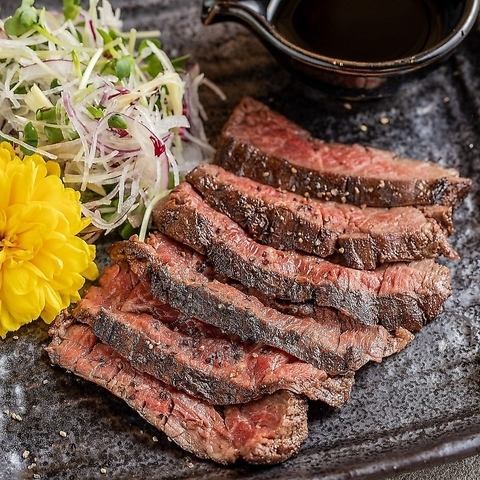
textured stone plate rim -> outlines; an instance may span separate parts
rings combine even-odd
[[[463,434],[451,435],[443,440],[433,444],[427,444],[423,447],[413,448],[408,452],[396,455],[384,456],[382,460],[372,460],[359,465],[355,463],[345,465],[330,475],[323,475],[319,478],[316,473],[307,474],[303,477],[309,479],[334,480],[346,479],[353,480],[384,480],[386,475],[411,472],[452,462],[472,456],[480,452],[480,425],[476,425],[474,431],[467,431]],[[292,478],[287,475],[283,478]]]

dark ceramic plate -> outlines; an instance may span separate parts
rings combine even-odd
[[[267,469],[256,469],[248,467],[222,468],[211,463],[198,461],[175,447],[121,403],[103,391],[60,370],[51,368],[42,348],[46,341],[46,329],[39,323],[19,332],[19,339],[0,342],[0,479],[32,478],[34,473],[49,479],[242,479],[333,479],[384,478],[395,471],[408,470],[480,451],[480,195],[478,187],[457,214],[457,232],[453,241],[463,260],[451,264],[455,294],[447,303],[445,312],[436,322],[425,329],[407,351],[379,365],[370,365],[359,374],[351,401],[340,411],[329,410],[318,404],[310,404],[310,437],[297,457],[281,466]],[[307,90],[279,68],[254,38],[240,27],[221,25],[204,30],[199,19],[201,2],[192,0],[136,0],[138,7],[125,0],[116,0],[114,4],[124,8],[130,24],[163,29],[165,43],[178,52],[191,52],[209,76],[225,89],[230,99],[224,104],[205,94],[212,136],[216,134],[234,104],[246,93],[268,102],[324,139],[346,142],[359,141],[421,158],[430,158],[458,168],[478,184],[480,177],[480,37],[476,33],[449,62],[423,81],[408,83],[397,97],[377,103],[354,105],[351,109],[325,100],[317,93]],[[13,420],[2,413],[6,409],[21,414],[22,422]],[[383,126],[378,120],[388,116],[391,124]],[[21,457],[25,449],[31,452],[27,460]],[[66,439],[58,434],[60,430],[67,432]],[[107,475],[101,475],[100,468],[107,468]],[[367,133],[358,127],[368,125]]]

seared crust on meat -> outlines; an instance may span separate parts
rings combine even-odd
[[[390,264],[374,271],[360,271],[341,266],[313,256],[302,255],[296,252],[284,252],[255,242],[231,219],[208,206],[188,183],[183,183],[172,192],[168,199],[156,208],[154,215],[156,225],[165,234],[204,255],[217,272],[237,281],[249,288],[254,288],[269,297],[296,303],[312,302],[319,307],[330,307],[345,313],[362,323],[369,325],[381,324],[392,331],[400,326],[414,332],[420,329],[442,311],[444,302],[451,292],[449,269],[429,259],[415,262]]]
[[[351,204],[378,207],[392,207],[416,205],[436,205],[457,206],[471,190],[472,182],[466,178],[461,178],[456,170],[444,168],[433,163],[395,157],[392,153],[358,145],[329,144],[313,138],[310,134],[263,104],[250,98],[245,98],[235,109],[223,130],[216,154],[216,163],[238,175],[245,176],[260,182],[314,198],[338,201],[345,197]]]
[[[89,326],[76,324],[66,314],[58,318],[51,329],[52,341],[47,350],[52,362],[91,382],[103,387],[123,400],[147,421],[163,432],[183,449],[202,458],[226,464],[241,460],[252,463],[271,464],[286,460],[296,453],[307,436],[307,404],[305,400],[289,392],[282,391],[258,401],[236,407],[227,407],[220,411],[208,404],[166,385],[150,376],[138,372],[109,347],[99,342]]]
[[[324,258],[331,258],[335,261],[351,268],[373,270],[384,263],[405,262],[443,256],[454,259],[459,257],[449,244],[444,228],[450,207],[425,207],[426,211],[440,219],[440,223],[417,208],[411,207],[402,207],[390,209],[366,208],[362,209],[352,205],[314,200],[258,183],[250,179],[239,177],[218,166],[205,164],[198,167],[187,176],[189,183],[199,192],[206,203],[239,224],[252,238],[261,243],[282,250],[298,250]],[[436,208],[435,213],[430,210]]]

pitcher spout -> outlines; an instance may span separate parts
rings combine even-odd
[[[259,21],[265,21],[267,16],[270,0],[203,0],[202,20],[205,25],[209,25],[227,20],[235,20],[245,22],[250,25]]]

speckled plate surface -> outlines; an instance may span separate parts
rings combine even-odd
[[[201,462],[179,450],[120,402],[102,390],[50,366],[42,347],[47,343],[46,328],[39,323],[19,331],[17,340],[11,336],[0,344],[0,479],[22,478],[77,479],[111,478],[118,479],[308,479],[319,478],[331,480],[384,477],[396,471],[407,470],[480,451],[480,194],[478,188],[480,177],[480,35],[474,34],[456,55],[427,79],[407,84],[395,98],[346,108],[343,104],[329,101],[306,89],[278,67],[260,44],[243,28],[232,25],[203,28],[199,20],[200,2],[192,0],[117,0],[114,5],[124,8],[129,25],[162,29],[165,43],[176,53],[189,51],[200,62],[204,71],[225,90],[229,98],[226,103],[218,102],[208,92],[204,97],[211,120],[208,127],[212,136],[216,134],[233,106],[246,93],[263,100],[327,140],[366,143],[416,157],[432,159],[458,168],[477,183],[474,192],[457,214],[457,232],[453,241],[463,260],[452,264],[454,293],[441,317],[422,332],[407,351],[378,365],[371,365],[359,373],[351,401],[340,412],[312,403],[310,409],[310,437],[297,457],[278,467],[260,470],[245,466],[222,468],[208,462]],[[21,416],[21,422],[1,412],[7,409]],[[3,15],[11,2],[2,0]],[[380,117],[390,118],[390,124],[382,125]],[[31,453],[25,460],[21,455],[26,449]],[[359,125],[367,125],[368,131],[362,131]]]

